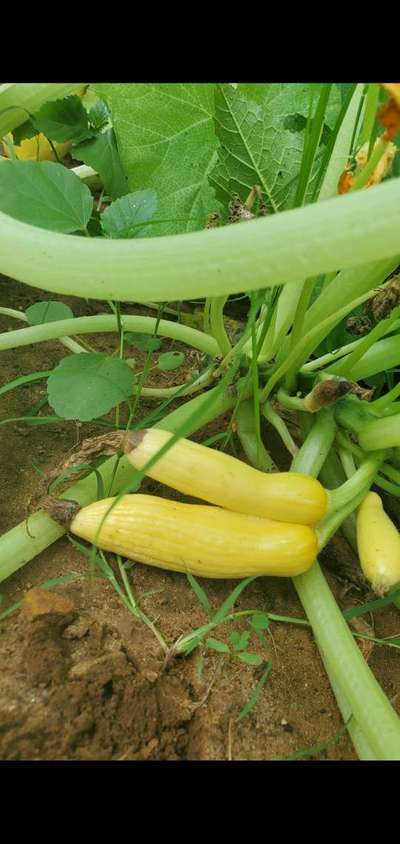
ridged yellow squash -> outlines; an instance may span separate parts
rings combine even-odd
[[[135,494],[122,496],[112,510],[106,515],[116,498],[109,498],[95,502],[81,509],[73,519],[70,526],[71,532],[103,549],[152,566],[209,578],[241,578],[254,575],[293,576],[306,571],[314,562],[317,552],[317,541],[315,531],[309,526],[279,522],[227,511],[221,508],[205,505],[191,505],[148,495]]]
[[[231,456],[183,438],[176,443],[146,472],[150,477],[183,493],[239,513],[243,513],[286,522],[313,525],[327,513],[328,494],[319,481],[310,476],[294,472],[264,473]],[[124,447],[128,459],[137,469],[141,469],[173,435],[157,428],[131,432],[127,435]]]

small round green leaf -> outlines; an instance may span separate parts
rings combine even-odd
[[[256,666],[261,665],[263,661],[262,657],[256,654],[247,652],[242,652],[238,654],[238,658],[242,661],[247,664]]]
[[[172,351],[161,354],[159,357],[157,367],[162,371],[169,371],[174,370],[180,367],[184,363],[185,359],[185,354],[182,352],[176,351]]]
[[[151,352],[157,351],[162,346],[162,339],[144,333],[136,332],[129,332],[124,334],[124,338],[127,343],[140,351]]]
[[[28,322],[32,325],[37,325],[54,321],[73,318],[74,314],[69,306],[61,302],[50,300],[36,303],[27,308],[25,312]]]
[[[62,360],[48,379],[48,400],[50,405],[61,418],[68,419],[76,419],[82,421],[89,421],[107,413],[121,402],[129,399],[132,393],[134,376],[132,371],[123,360],[98,353],[83,353],[72,355]]]

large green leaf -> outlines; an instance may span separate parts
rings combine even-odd
[[[91,216],[93,201],[90,191],[75,174],[61,165],[51,162],[12,161],[4,163],[0,166],[0,211],[23,222],[53,231],[68,233],[84,230]]]
[[[152,84],[133,84],[102,83],[95,85],[96,91],[107,98],[123,167],[128,178],[129,190],[134,191],[152,188],[156,191],[159,201],[157,216],[162,222],[157,226],[148,227],[147,235],[163,235],[200,229],[205,226],[208,214],[220,210],[214,191],[208,181],[208,175],[216,161],[216,151],[218,144],[213,125],[214,107],[214,84],[180,84],[174,83]]]
[[[311,92],[313,95],[313,107],[314,111],[322,87],[322,83],[239,83],[238,90],[249,98],[258,103],[266,112],[279,110],[284,113],[284,119],[287,126],[298,114],[306,120],[308,116]],[[344,96],[350,83],[339,83],[334,85],[330,95],[325,117],[325,124],[333,130]],[[303,125],[301,120],[298,125]]]
[[[75,159],[83,162],[98,172],[104,186],[106,193],[114,199],[121,197],[128,192],[128,185],[126,177],[121,164],[115,137],[113,129],[109,129],[104,132],[89,140],[87,140],[73,147],[73,155]]]
[[[211,175],[210,181],[216,188],[218,198],[225,203],[236,193],[244,201],[253,186],[258,183],[264,191],[268,208],[275,211],[291,207],[295,195],[297,179],[300,170],[304,141],[304,133],[310,98],[310,84],[290,83],[242,83],[235,87],[229,83],[216,85],[216,112],[215,117],[216,131],[222,143],[218,153],[218,162]],[[341,99],[339,89],[334,88],[327,111],[327,125],[333,125],[340,108]],[[314,104],[317,100],[319,86],[314,87]]]

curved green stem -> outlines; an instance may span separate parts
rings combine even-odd
[[[400,413],[395,415],[385,417],[368,422],[359,432],[358,436],[360,445],[365,451],[374,451],[378,448],[400,447]]]
[[[267,420],[275,429],[279,435],[283,443],[292,456],[295,457],[299,450],[290,433],[284,421],[279,414],[274,411],[270,403],[266,402],[262,407],[262,413]]]
[[[373,456],[366,458],[354,474],[339,488],[331,491],[330,496],[330,506],[329,510],[331,515],[335,511],[340,510],[355,499],[360,493],[364,496],[371,485],[379,469],[385,458],[386,453],[383,449],[375,452]]]
[[[365,185],[377,166],[387,149],[389,142],[385,141],[381,138],[372,153],[372,154],[367,163],[356,177],[354,183],[350,189],[350,193],[358,190]]]
[[[278,389],[277,395],[277,399],[280,404],[284,407],[290,410],[295,411],[299,411],[306,412],[307,410],[304,404],[304,399],[297,396],[293,396],[289,395],[287,391],[283,387]]]
[[[334,414],[331,408],[325,408],[318,413],[314,424],[300,449],[292,462],[291,471],[302,472],[318,476],[329,454],[334,440],[335,432],[335,421]],[[301,467],[306,467],[311,466],[311,470]]]
[[[400,382],[393,387],[390,391],[374,401],[370,402],[370,406],[373,412],[377,413],[378,415],[383,412],[388,411],[390,416],[390,406],[400,395]],[[400,319],[399,321],[399,327],[400,325]]]
[[[245,400],[240,403],[235,416],[237,427],[237,432],[243,449],[250,463],[260,471],[269,472],[274,468],[274,463],[268,452],[257,435],[254,413],[254,406],[252,400]]]
[[[94,315],[96,316],[81,317],[43,324],[0,334],[0,350],[15,348],[62,337],[69,333],[80,334],[112,332],[118,332],[117,317],[107,314]],[[186,325],[166,320],[161,320],[151,317],[132,315],[124,315],[121,320],[124,332],[131,331],[153,334],[158,321],[157,335],[181,341],[213,357],[218,354],[218,346],[214,338]]]
[[[133,394],[139,392],[143,397],[154,398],[178,398],[188,396],[203,389],[207,386],[214,382],[213,368],[208,370],[191,383],[167,388],[144,387],[138,388],[134,387]]]
[[[211,333],[217,343],[221,353],[224,357],[233,349],[225,329],[223,313],[224,306],[227,300],[228,296],[222,296],[220,297],[214,297],[211,299],[210,314],[210,325]]]
[[[228,226],[171,236],[122,240],[102,238],[86,238],[52,232],[23,223],[0,213],[0,272],[36,287],[56,292],[92,298],[145,301],[151,296],[153,301],[215,296],[278,285],[338,269],[389,258],[398,254],[400,218],[400,181],[393,178],[369,191],[358,191],[300,208],[249,221],[246,225]]]
[[[73,339],[67,336],[65,336],[60,338],[60,342],[73,353],[84,353],[88,351],[82,345],[78,343]],[[29,322],[24,312],[19,311],[11,308],[0,307],[0,314],[24,321],[25,322]]]
[[[357,340],[353,341],[330,353],[323,355],[308,362],[302,366],[300,372],[306,374],[312,372],[325,366],[334,363],[341,358],[351,353],[353,350],[358,348],[362,343],[364,338],[362,337]],[[394,322],[387,330],[387,333],[395,332],[400,329],[400,319]],[[377,402],[371,402],[370,405],[372,406]]]

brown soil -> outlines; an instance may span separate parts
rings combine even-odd
[[[205,649],[166,659],[152,631],[128,611],[107,579],[87,578],[88,562],[64,537],[1,585],[1,611],[22,599],[22,608],[0,622],[0,760],[279,760],[335,736],[343,723],[310,630],[285,623],[271,623],[267,650],[253,635],[250,649],[273,661],[272,671],[260,697],[248,716],[238,721],[240,711],[253,692],[264,668],[242,664],[237,658]],[[29,502],[38,484],[38,471],[51,471],[80,438],[103,432],[95,423],[80,425],[69,423],[26,428],[19,422],[0,427],[0,478],[2,494],[0,534],[24,519]],[[137,564],[129,570],[130,583],[143,611],[156,623],[168,645],[209,620],[185,577]],[[234,610],[252,609],[299,617],[304,614],[290,580],[258,578],[240,595]],[[329,582],[342,608],[365,599],[362,580],[355,573],[355,561],[346,543],[338,537],[323,559]],[[0,354],[0,384],[32,371],[52,368],[67,351],[56,341]],[[387,695],[399,709],[400,661],[397,651],[376,646],[369,656],[370,665]],[[43,381],[13,391],[1,399],[1,419],[22,415],[45,394]],[[56,297],[1,278],[0,305],[23,309],[39,299]],[[399,612],[389,606],[374,616],[375,636],[382,637],[399,633]],[[217,609],[237,583],[205,580],[203,584],[213,608]],[[327,750],[310,758],[344,760],[357,758],[346,735]],[[36,589],[47,580],[72,572],[80,573],[81,578],[46,591]],[[63,297],[77,315],[104,310],[104,306]],[[244,619],[215,630],[214,635],[226,640],[232,630],[250,630]],[[182,376],[174,372],[155,375],[159,385],[178,383]],[[0,316],[0,331],[17,328],[14,320]],[[95,338],[98,350],[110,348],[111,336]],[[154,405],[142,405],[143,413]],[[206,433],[216,432],[215,424]],[[155,490],[150,481],[145,488]]]

